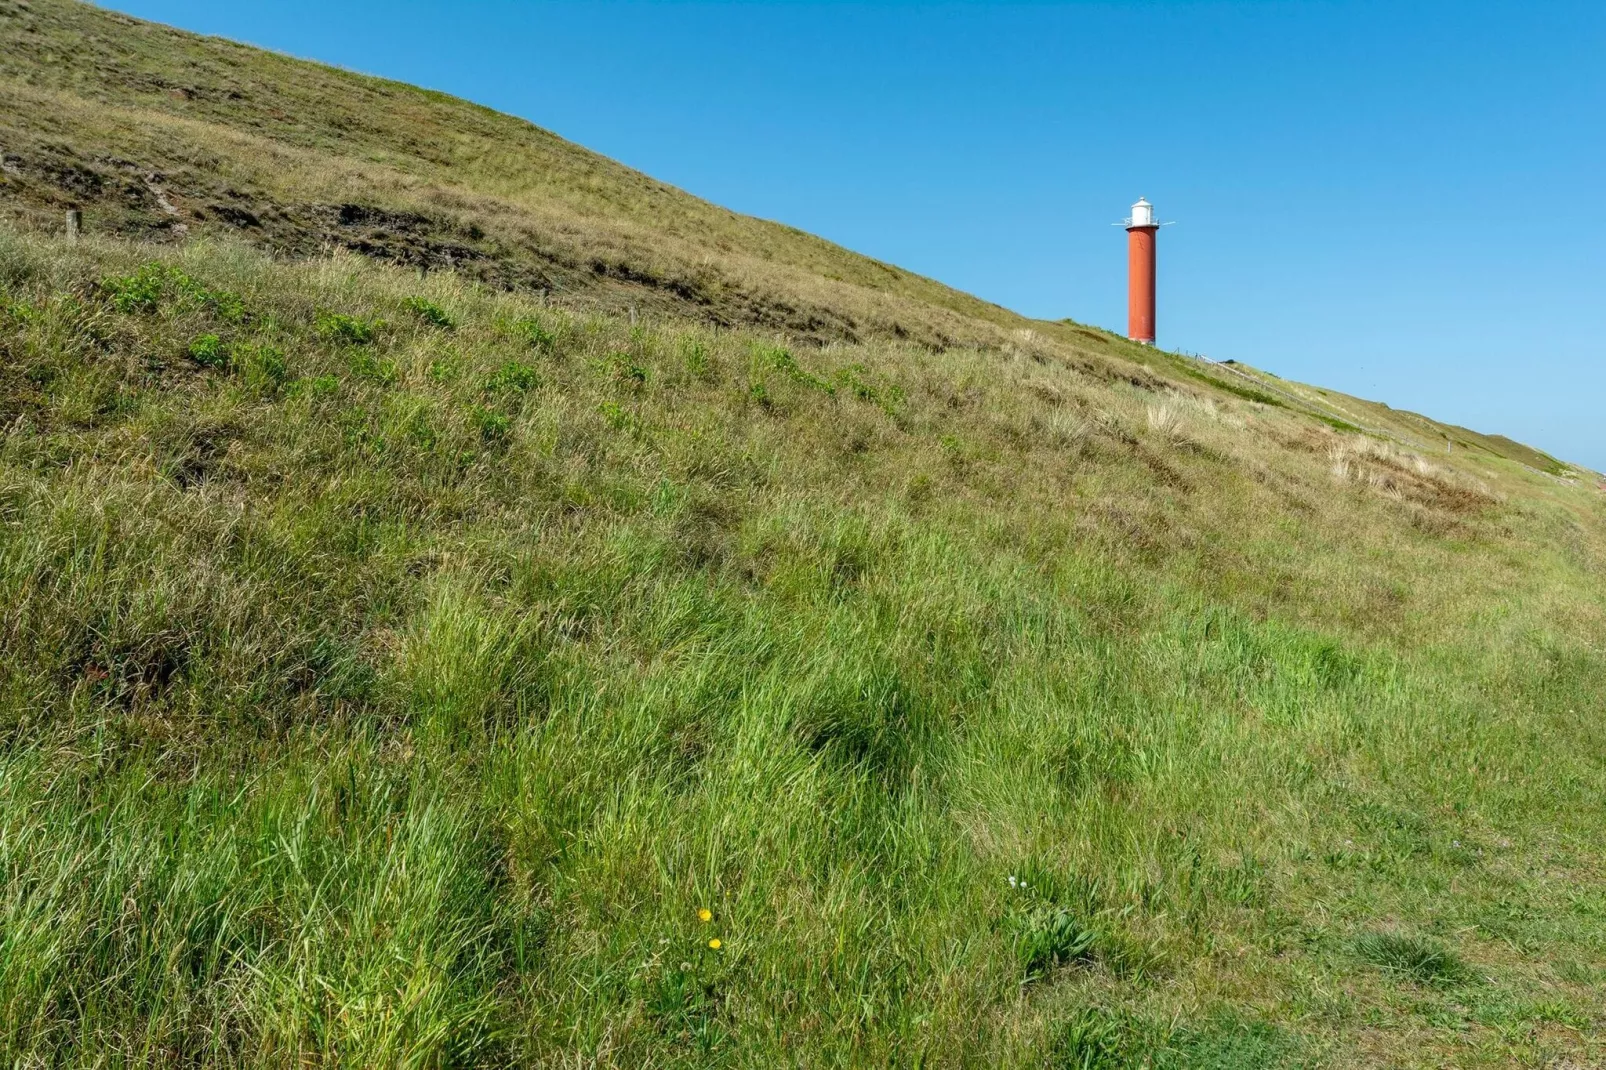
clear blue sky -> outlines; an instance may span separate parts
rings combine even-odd
[[[1606,213],[1595,199],[1606,193],[1606,5],[1595,3],[1168,3],[1039,4],[514,2],[510,0],[113,0],[112,6],[137,15],[455,93],[520,116],[716,203],[799,227],[1038,317],[1070,317],[1124,331],[1124,234],[1110,225],[1142,194],[1178,225],[1161,232],[1159,332],[1162,346],[1232,359],[1533,443],[1572,461],[1606,470]]]

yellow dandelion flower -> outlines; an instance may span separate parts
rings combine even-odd
[[[698,910],[698,916],[701,921],[705,923],[710,922],[713,916],[711,909],[703,908]]]
[[[719,950],[722,946],[721,939],[715,938],[709,941],[708,946],[714,950]]]

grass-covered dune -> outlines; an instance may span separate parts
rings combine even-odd
[[[282,254],[309,255],[333,246],[412,266],[454,270],[499,286],[584,298],[614,311],[678,309],[721,325],[756,324],[816,340],[907,337],[938,344],[971,342],[1022,322],[1015,313],[786,226],[733,213],[609,160],[527,122],[445,95],[157,26],[71,0],[0,0],[0,201],[26,219],[76,205],[92,230],[170,241],[203,232],[227,232]]]
[[[140,23],[65,0],[0,0],[0,567],[0,1061],[10,1065],[1261,1068],[1307,1066],[1588,1066],[1606,1063],[1606,501],[1596,477],[1519,444],[1264,374],[1143,349],[1077,323],[1038,323],[780,226],[727,213],[522,123],[446,97]],[[59,236],[66,207],[84,210],[84,241]]]
[[[0,645],[0,1049],[14,1063],[1070,1066],[1585,1065],[1598,1058],[1606,975],[1601,502],[1597,490],[1485,456],[1470,471],[1261,402],[1099,376],[1032,336],[1008,351],[945,351],[900,344],[797,350],[769,336],[578,315],[441,274],[425,279],[344,256],[286,264],[230,243],[177,249],[0,235]]]
[[[27,232],[61,233],[67,209],[80,211],[87,232],[167,245],[226,236],[280,256],[303,259],[342,250],[424,272],[445,271],[501,291],[537,294],[562,307],[630,319],[671,317],[710,326],[780,333],[801,347],[893,341],[940,350],[1008,348],[1022,329],[1077,355],[1086,369],[1136,380],[1132,362],[1245,398],[1309,412],[1338,430],[1377,430],[1416,449],[1468,448],[1560,474],[1566,467],[1528,447],[1357,399],[1141,350],[1105,332],[1066,321],[1036,321],[787,226],[732,213],[520,120],[449,96],[156,25],[71,0],[0,0],[0,218]],[[1104,358],[1113,354],[1124,366],[1113,374]]]

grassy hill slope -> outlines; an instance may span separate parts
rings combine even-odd
[[[752,322],[830,338],[906,330],[936,340],[946,331],[969,335],[985,324],[1017,326],[1019,317],[933,282],[849,252],[800,231],[719,209],[517,119],[438,94],[159,27],[80,4],[8,0],[0,6],[4,114],[0,126],[11,198],[34,207],[79,204],[95,227],[159,238],[197,229],[233,229],[277,251],[306,255],[332,244],[412,265],[456,268],[496,283],[647,306],[698,305],[716,322]]]
[[[777,330],[806,345],[885,339],[914,341],[938,350],[954,346],[1007,348],[1024,329],[1113,377],[1129,376],[1128,361],[1244,394],[1235,378],[1070,322],[1038,322],[785,226],[735,214],[674,189],[518,119],[448,96],[163,27],[67,0],[0,0],[0,208],[22,226],[57,231],[65,208],[80,208],[91,231],[169,243],[205,234],[229,233],[278,254],[305,257],[338,248],[422,270],[451,270],[501,289],[540,293],[559,306],[625,315],[666,314],[720,325]],[[1479,437],[1476,447],[1544,469],[1562,467],[1526,447]],[[1372,410],[1370,429],[1410,439],[1418,421]],[[1295,405],[1334,422],[1331,405],[1309,397]],[[1261,390],[1256,399],[1286,405],[1292,398]]]
[[[8,1062],[418,1065],[1211,1067],[1592,1065],[1606,1059],[1606,728],[1606,501],[1591,479],[1527,448],[1255,372],[1146,351],[1079,325],[1036,323],[780,227],[726,214],[526,126],[459,102],[55,2],[0,0],[0,202],[14,211],[0,241],[0,1049]],[[74,197],[88,210],[90,236],[70,246],[45,226]],[[98,66],[56,61],[93,44]]]

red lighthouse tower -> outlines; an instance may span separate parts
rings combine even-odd
[[[1125,222],[1128,235],[1129,275],[1129,338],[1142,344],[1154,345],[1156,337],[1156,234],[1162,224],[1155,222],[1153,207],[1145,198],[1132,205],[1132,216]]]

